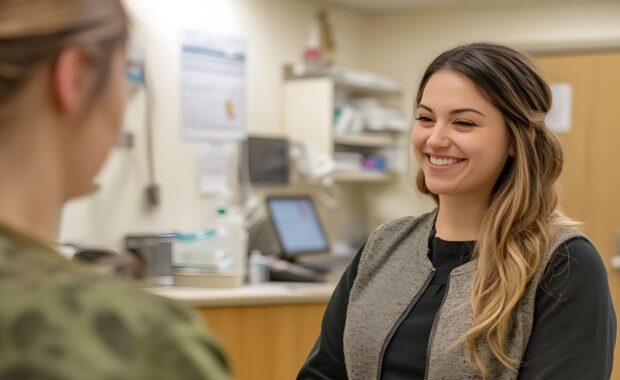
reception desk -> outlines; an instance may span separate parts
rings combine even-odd
[[[242,380],[293,380],[319,333],[322,314],[336,284],[267,283],[230,289],[161,287],[149,289],[150,291],[196,309],[205,319],[210,328],[217,336],[227,352],[235,379]]]

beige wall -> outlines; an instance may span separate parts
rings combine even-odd
[[[306,1],[271,0],[124,0],[134,15],[138,40],[145,46],[156,96],[155,119],[156,175],[162,194],[162,205],[153,211],[144,206],[144,189],[146,181],[143,123],[143,93],[130,101],[126,119],[126,128],[135,132],[137,145],[134,150],[116,150],[109,159],[100,178],[101,190],[93,196],[74,202],[65,210],[60,239],[120,247],[121,237],[127,232],[148,232],[178,229],[202,229],[209,220],[208,213],[211,199],[198,195],[196,182],[198,145],[180,141],[178,103],[178,35],[180,30],[191,29],[245,38],[248,45],[247,125],[251,133],[281,135],[280,114],[281,69],[284,63],[299,61],[309,26],[320,5]],[[406,91],[401,104],[409,115],[415,86],[424,67],[439,52],[458,43],[475,40],[494,40],[525,48],[620,46],[620,2],[604,4],[570,5],[559,7],[522,6],[511,8],[396,12],[384,14],[366,14],[348,10],[332,9],[330,13],[337,43],[336,61],[340,66],[373,70],[399,79]],[[366,192],[365,203],[352,198],[354,207],[370,213],[369,225],[373,226],[385,220],[404,215],[417,214],[432,207],[432,202],[413,191],[405,177],[389,186],[370,185]]]
[[[406,91],[402,106],[411,116],[413,95],[425,67],[439,53],[460,43],[483,40],[501,42],[526,50],[592,48],[615,46],[620,48],[620,2],[595,4],[555,6],[531,6],[505,7],[492,9],[413,11],[370,16],[365,32],[363,61],[366,68],[392,76],[401,82]],[[415,194],[406,180],[402,180],[397,183],[366,195],[372,225],[388,219],[412,213],[419,213],[432,207],[432,202],[427,198]]]
[[[65,209],[61,229],[61,240],[120,247],[123,234],[129,232],[156,232],[168,230],[192,230],[204,228],[209,221],[209,209],[213,206],[212,199],[199,195],[197,188],[197,162],[199,145],[179,140],[179,104],[178,37],[181,30],[188,29],[244,38],[247,44],[248,59],[247,72],[247,128],[252,133],[281,135],[280,116],[281,70],[285,62],[298,62],[305,44],[307,33],[318,9],[318,5],[299,1],[276,0],[125,0],[133,15],[137,38],[145,48],[156,99],[154,118],[157,180],[161,187],[162,202],[159,208],[149,211],[145,205],[144,191],[147,181],[144,145],[143,108],[143,93],[129,102],[125,126],[136,134],[136,148],[132,150],[114,150],[98,180],[102,185],[99,192],[89,197],[73,202]],[[355,12],[336,10],[330,13],[335,26],[334,32],[340,46],[335,58],[341,65],[356,68],[360,66],[363,38],[363,16]]]

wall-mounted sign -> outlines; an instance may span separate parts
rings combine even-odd
[[[564,83],[559,83],[555,84],[551,84],[552,100],[552,106],[546,118],[546,123],[549,128],[558,133],[567,133],[571,131],[572,117],[572,88],[570,84]]]
[[[199,32],[183,32],[181,36],[181,59],[180,64],[181,76],[180,80],[181,84],[181,137],[185,140],[197,141],[238,140],[246,137],[245,118],[245,63],[246,59],[245,44],[242,40],[211,35]]]

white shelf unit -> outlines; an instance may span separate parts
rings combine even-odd
[[[326,155],[333,158],[337,146],[352,150],[359,149],[363,151],[396,149],[402,132],[368,132],[357,134],[335,135],[333,131],[333,117],[336,106],[343,96],[347,98],[356,97],[369,97],[380,98],[400,96],[400,91],[346,84],[342,80],[326,77],[305,77],[285,80],[283,88],[283,103],[282,117],[285,133],[291,141],[307,143],[319,154]],[[333,176],[337,181],[346,182],[363,182],[374,183],[391,181],[394,177],[394,173],[369,170],[336,171]]]
[[[392,80],[388,78],[370,73],[358,72],[335,67],[314,69],[300,64],[289,64],[284,66],[284,76],[286,80],[312,79],[321,78],[329,78],[338,88],[342,89],[351,94],[360,94],[368,96],[376,96],[380,97],[389,96],[402,96],[401,88]]]

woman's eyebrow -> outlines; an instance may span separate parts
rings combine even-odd
[[[427,110],[432,113],[434,112],[431,108],[425,105],[420,103],[419,105],[418,103],[418,108],[423,108]]]
[[[452,115],[467,112],[473,112],[478,114],[484,117],[487,117],[483,113],[473,108],[458,108],[460,109],[451,110],[449,113]],[[430,107],[420,103],[419,105],[418,103],[418,108],[423,108],[432,113],[434,113],[433,109]]]
[[[487,117],[483,113],[475,109],[471,108],[459,108],[461,109],[457,109],[450,111],[450,114],[457,114],[467,112],[471,112],[476,113],[484,117]]]

